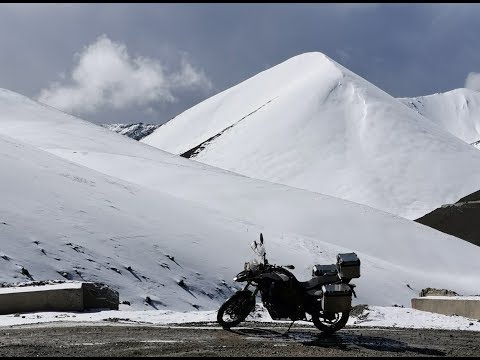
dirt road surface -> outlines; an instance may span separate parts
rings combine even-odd
[[[222,329],[215,323],[203,323],[168,325],[139,325],[124,323],[116,318],[99,324],[91,323],[74,324],[70,323],[57,323],[4,327],[0,327],[0,356],[83,356],[88,357],[133,356],[206,357],[253,356],[294,357],[331,356],[366,356],[387,357],[394,356],[475,357],[480,355],[480,336],[479,332],[419,329],[347,327],[330,336],[323,335],[317,328],[301,325],[292,327],[288,333],[285,324],[246,322],[229,331]]]

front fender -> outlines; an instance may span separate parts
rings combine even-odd
[[[253,292],[250,290],[239,290],[234,294],[239,294],[235,296],[246,296],[244,297],[252,296],[253,298]]]

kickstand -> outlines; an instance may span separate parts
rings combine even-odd
[[[295,320],[293,320],[286,332],[282,335],[285,336],[287,336],[288,333],[293,324],[294,324]]]

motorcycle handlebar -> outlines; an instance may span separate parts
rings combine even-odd
[[[270,266],[275,267],[281,267],[291,269],[295,269],[295,266],[293,265],[283,265],[269,264]]]

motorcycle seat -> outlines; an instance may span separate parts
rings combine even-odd
[[[303,282],[299,282],[302,287],[306,290],[309,290],[317,288],[321,288],[322,285],[329,283],[337,282],[339,279],[338,275],[325,275],[321,276],[316,276],[314,277],[310,280]]]

